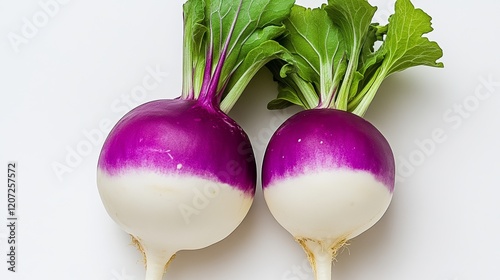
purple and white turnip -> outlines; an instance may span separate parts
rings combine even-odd
[[[198,101],[178,99],[153,101],[142,105],[125,115],[112,130],[103,147],[99,161],[97,179],[101,198],[110,216],[128,233],[132,235],[146,256],[147,266],[147,279],[161,279],[165,265],[177,251],[188,249],[200,249],[223,239],[239,225],[247,213],[252,203],[255,190],[255,164],[247,135],[243,131],[236,123],[219,110],[213,110],[202,105]]]
[[[331,262],[346,242],[369,229],[384,215],[391,201],[395,183],[395,167],[394,156],[389,143],[378,129],[362,117],[383,80],[391,74],[413,66],[422,65],[442,67],[441,63],[436,62],[442,55],[441,47],[421,35],[432,30],[429,16],[421,10],[414,7],[409,0],[396,0],[395,12],[389,19],[388,25],[382,26],[371,22],[376,9],[364,0],[330,0],[320,8],[310,9],[295,5],[285,23],[288,33],[280,41],[290,52],[294,59],[282,61],[273,61],[268,66],[279,86],[279,95],[267,105],[271,109],[279,109],[295,104],[307,109],[294,115],[283,123],[272,136],[265,152],[262,169],[262,186],[265,199],[270,211],[279,224],[289,232],[305,250],[317,280],[331,280]],[[376,41],[381,41],[379,49],[375,49]]]
[[[394,187],[395,167],[394,158],[388,142],[374,126],[362,118],[348,112],[332,109],[311,109],[297,113],[289,119],[275,132],[267,148],[264,160],[262,181],[265,199],[273,216],[304,248],[313,264],[317,279],[330,279],[330,263],[337,252],[345,243],[373,226],[382,216],[388,207],[392,197]]]

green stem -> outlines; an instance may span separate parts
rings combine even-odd
[[[381,68],[378,68],[371,78],[366,84],[360,92],[355,95],[353,99],[349,101],[348,106],[348,110],[352,112],[360,103],[370,89],[373,88],[374,84],[378,77],[381,71]]]
[[[339,91],[338,96],[336,100],[336,105],[337,109],[343,110],[347,110],[348,104],[349,94],[354,77],[354,74],[357,69],[359,56],[359,51],[357,51],[352,53],[349,59],[348,66],[344,76],[348,78],[343,81]],[[351,49],[358,50],[358,46],[356,45]]]
[[[305,105],[305,109],[310,109],[318,107],[320,104],[320,100],[312,84],[308,82],[306,82],[302,79],[296,74],[291,74],[292,79],[297,86],[299,90],[299,97],[302,101],[303,99],[303,104]]]
[[[257,63],[254,64],[245,71],[241,76],[236,83],[232,85],[226,96],[221,100],[219,108],[224,112],[228,113],[233,107],[242,94],[245,89],[250,82],[252,78],[256,75],[258,71],[275,57],[270,56],[263,60],[261,60]]]
[[[361,100],[354,110],[351,112],[359,116],[363,117],[372,101],[382,83],[387,76],[386,71],[380,71],[378,75],[374,75],[377,77],[375,79],[367,91],[363,96]]]
[[[333,98],[333,86],[334,78],[333,80],[334,67],[331,63],[323,61],[328,61],[328,58],[321,58],[320,61],[320,100],[319,108],[327,108],[330,102]]]
[[[334,109],[338,109],[336,107],[336,100],[339,88],[339,86],[341,82],[344,77],[345,72],[345,55],[338,63],[333,70],[334,72],[333,81],[331,85],[330,92],[330,98],[326,108]]]

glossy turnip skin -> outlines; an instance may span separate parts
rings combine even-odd
[[[329,170],[344,169],[364,171],[368,172],[385,185],[392,194],[394,188],[395,170],[394,157],[390,145],[382,134],[370,123],[361,117],[345,111],[330,109],[312,109],[299,112],[287,120],[273,135],[266,150],[263,163],[262,180],[263,188],[267,187],[277,180],[317,170]]]
[[[185,174],[210,179],[231,185],[245,193],[254,196],[256,180],[256,166],[250,141],[246,134],[237,123],[221,111],[202,104],[196,100],[175,99],[171,100],[166,99],[148,102],[127,113],[114,127],[104,143],[98,162],[98,169],[112,175],[132,170],[145,169],[167,174]]]
[[[271,138],[264,156],[262,174],[263,194],[270,211],[279,224],[289,232],[305,250],[317,280],[331,279],[331,264],[340,249],[348,241],[372,227],[385,213],[391,201],[394,188],[395,174],[394,157],[388,142],[378,130],[366,120],[349,112],[332,109],[311,109],[297,113],[282,124]]]
[[[162,279],[166,267],[177,251],[200,249],[211,245],[225,238],[239,226],[252,206],[256,185],[256,166],[252,148],[248,137],[238,124],[219,109],[198,100],[177,98],[170,100],[158,100],[145,103],[126,114],[113,128],[105,141],[98,161],[97,174],[98,190],[106,210],[111,218],[124,230],[131,235],[145,256],[146,262],[146,280]]]

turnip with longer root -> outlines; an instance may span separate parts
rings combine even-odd
[[[432,30],[429,16],[421,10],[414,7],[409,0],[396,0],[395,12],[389,19],[388,25],[382,26],[371,22],[376,9],[364,0],[331,0],[321,8],[309,9],[296,5],[285,23],[289,34],[280,41],[290,52],[295,59],[282,61],[274,61],[268,65],[279,85],[279,96],[268,104],[269,109],[279,109],[295,104],[306,108],[284,122],[271,137],[263,159],[262,181],[265,200],[273,216],[303,247],[308,256],[317,280],[331,280],[331,262],[345,243],[373,226],[385,213],[391,201],[395,182],[395,163],[391,147],[379,130],[362,117],[382,82],[389,75],[413,66],[422,65],[442,67],[442,63],[436,62],[443,54],[438,44],[422,36]],[[376,41],[381,41],[379,49],[374,48]]]
[[[225,238],[242,222],[252,204],[256,185],[256,167],[250,140],[240,126],[226,115],[256,72],[272,59],[286,57],[287,51],[273,39],[286,31],[282,22],[289,14],[294,1],[288,0],[277,1],[267,0],[214,1],[190,0],[184,4],[184,36],[183,89],[180,98],[151,101],[130,111],[113,128],[105,141],[98,161],[97,180],[98,189],[105,208],[113,220],[131,236],[145,255],[146,263],[146,280],[162,279],[166,267],[177,251],[207,247]]]

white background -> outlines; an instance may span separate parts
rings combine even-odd
[[[95,180],[96,161],[108,126],[114,124],[127,110],[149,100],[178,97],[181,86],[182,20],[182,1],[97,1],[61,0],[49,15],[42,5],[50,0],[14,1],[0,0],[0,7],[0,190],[0,245],[0,279],[60,279],[141,280],[145,275],[140,253],[130,244],[129,236],[116,226],[106,213],[98,195]],[[366,117],[382,131],[392,145],[397,160],[399,177],[392,204],[383,219],[366,233],[352,240],[333,268],[333,279],[346,280],[384,279],[439,280],[500,279],[500,205],[499,201],[500,147],[500,62],[498,33],[500,2],[491,0],[470,2],[414,0],[414,4],[432,15],[435,31],[428,36],[439,43],[444,50],[445,69],[419,67],[391,76],[382,86]],[[238,229],[226,239],[204,250],[179,252],[164,279],[273,279],[313,279],[307,267],[305,255],[289,234],[278,225],[269,213],[259,189],[250,213]],[[259,166],[270,135],[292,110],[284,112],[270,112],[264,107],[276,92],[268,70],[263,70],[256,76],[237,105],[230,114],[250,134]],[[17,273],[7,272],[6,165],[11,159],[19,164],[17,250]],[[154,87],[142,95],[134,94],[151,71],[160,72]],[[377,19],[383,20],[392,9],[392,0],[371,1],[379,7]],[[58,164],[67,166],[66,172],[58,176],[54,169]],[[302,0],[297,3],[312,7],[322,2]],[[26,30],[26,26],[34,23],[35,29]]]

